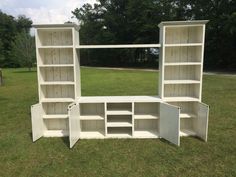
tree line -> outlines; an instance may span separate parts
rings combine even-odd
[[[205,60],[204,64],[206,69],[236,69],[236,1],[230,0],[144,0],[98,0],[93,6],[89,4],[84,4],[81,8],[77,8],[72,12],[75,18],[79,19],[80,25],[80,42],[83,44],[121,44],[144,43],[157,43],[159,40],[159,32],[158,25],[161,21],[182,20],[210,20],[206,27]],[[87,65],[110,66],[127,66],[150,67],[158,67],[158,51],[153,49],[96,49],[92,50],[81,50],[81,63]]]

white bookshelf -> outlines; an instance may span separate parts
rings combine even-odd
[[[159,24],[160,30],[160,44],[90,45],[79,45],[79,27],[73,24],[68,24],[34,25],[35,28],[38,78],[39,103],[31,107],[32,119],[33,141],[35,141],[41,137],[54,137],[69,136],[70,147],[73,147],[76,142],[80,139],[128,138],[163,138],[177,145],[180,145],[180,136],[197,136],[205,141],[207,140],[208,118],[208,105],[201,103],[202,87],[203,56],[204,50],[205,25],[207,21],[179,21],[177,22],[163,22]],[[146,47],[160,47],[159,71],[159,95],[149,96],[81,96],[79,53],[80,49],[119,48],[144,48]]]

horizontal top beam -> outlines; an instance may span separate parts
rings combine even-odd
[[[106,48],[158,48],[162,46],[159,44],[123,44],[125,45],[121,44],[123,45],[77,45],[76,48],[79,49],[91,49]]]

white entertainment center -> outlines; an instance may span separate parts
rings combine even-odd
[[[80,45],[79,40],[79,27],[74,24],[56,24],[34,25],[35,30],[37,61],[38,88],[39,94],[39,103],[32,106],[31,111],[33,142],[42,137],[58,137],[69,136],[70,148],[80,139],[126,138],[163,138],[179,146],[181,136],[196,136],[207,142],[209,106],[201,102],[202,96],[202,82],[204,50],[205,28],[206,20],[197,20],[195,21],[169,21],[160,23],[160,44],[101,45]],[[159,67],[159,93],[155,96],[81,96],[80,67],[80,49],[111,48],[160,48]]]

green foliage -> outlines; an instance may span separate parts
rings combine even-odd
[[[228,0],[213,0],[209,1],[203,0],[134,0],[99,0],[93,6],[89,4],[85,4],[80,8],[76,8],[72,13],[81,23],[80,37],[82,44],[118,44],[141,43],[158,43],[159,37],[158,25],[161,21],[170,20],[194,20],[207,19],[211,21],[207,24],[206,33],[205,66],[209,69],[236,69],[236,41],[235,30],[236,26],[235,21],[236,5],[236,1]],[[82,51],[82,61],[81,59],[82,64],[109,66],[145,66],[145,65],[157,67],[157,56],[149,56],[153,53],[144,49],[137,49],[130,52],[126,50],[119,51],[115,50],[105,50],[98,50]],[[148,55],[147,59],[144,57]]]
[[[19,67],[19,63],[17,62],[16,62],[15,58],[12,58],[12,53],[11,55],[12,49],[12,44],[15,39],[16,35],[24,30],[25,31],[28,33],[29,33],[29,28],[30,30],[32,22],[28,17],[27,19],[24,15],[20,15],[18,18],[14,18],[13,16],[6,14],[0,11],[0,40],[2,44],[2,50],[0,47],[0,51],[3,56],[0,59],[0,67]]]
[[[206,143],[196,138],[188,137],[181,138],[181,147],[176,147],[161,139],[116,139],[94,140],[79,140],[73,148],[69,150],[68,143],[68,138],[42,138],[33,144],[31,134],[30,105],[38,103],[37,82],[37,75],[35,71],[29,72],[24,68],[21,69],[3,69],[5,81],[4,86],[0,87],[0,176],[7,177],[45,177],[60,176],[97,177],[164,177],[211,177],[236,176],[236,143],[234,143],[236,138],[236,106],[235,102],[236,98],[236,76],[208,75],[204,75],[203,80],[203,102],[210,105],[209,125],[208,142]],[[157,84],[158,72],[105,70],[99,69],[81,68],[82,81],[82,95],[143,95],[147,94],[152,95],[157,93]]]
[[[12,44],[12,49],[11,54],[12,58],[14,58],[16,63],[20,65],[21,67],[25,67],[29,68],[30,71],[36,61],[36,57],[35,52],[36,54],[35,48],[35,44],[34,37],[30,36],[31,35],[24,30],[22,30],[22,32],[17,34],[15,39],[13,43]]]

